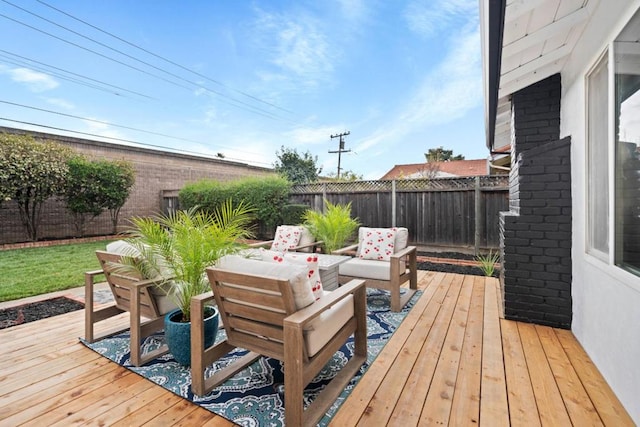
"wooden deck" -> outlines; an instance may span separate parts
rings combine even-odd
[[[373,425],[483,425],[488,426],[513,425],[599,425],[622,426],[634,424],[606,383],[570,332],[504,320],[499,317],[497,280],[481,277],[419,271],[419,282],[424,294],[354,390],[332,422],[334,426]],[[71,425],[224,426],[233,424],[223,418],[204,410],[98,355],[77,342],[83,331],[83,312],[76,312],[0,331],[0,426],[33,425]],[[127,322],[122,316],[113,322]]]

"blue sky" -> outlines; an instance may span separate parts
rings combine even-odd
[[[329,136],[349,130],[340,166],[370,179],[378,179],[396,164],[422,163],[427,149],[442,146],[470,159],[486,158],[482,101],[482,80],[477,0],[440,0],[206,1],[112,0],[106,1],[56,0],[0,0],[0,125],[64,134],[61,130],[30,126],[24,122],[209,155],[223,154],[226,158],[272,168],[281,145],[317,156],[324,175],[337,170],[337,141]],[[79,137],[98,138],[75,133]]]

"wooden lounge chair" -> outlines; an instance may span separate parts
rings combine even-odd
[[[192,322],[192,390],[199,395],[205,394],[263,355],[284,361],[285,390],[284,394],[286,423],[293,426],[314,425],[322,417],[366,359],[367,350],[366,321],[366,289],[363,281],[353,281],[332,292],[328,292],[320,299],[301,309],[295,306],[300,296],[294,288],[291,266],[246,259],[234,266],[225,265],[221,268],[208,268],[207,273],[228,339],[205,349],[201,322]],[[303,389],[319,372],[353,333],[355,337],[355,347],[353,357],[307,408],[303,409]],[[204,375],[205,368],[237,347],[248,349],[249,353],[237,362],[228,366],[206,379]],[[212,299],[212,295],[192,298],[192,318],[200,319],[204,304]],[[268,274],[257,272],[262,269],[259,264],[271,264]]]
[[[339,282],[344,283],[353,279],[365,279],[368,287],[389,291],[391,300],[391,311],[400,311],[417,290],[417,261],[416,257],[417,247],[408,245],[408,230],[404,228],[374,228],[360,227],[358,235],[358,243],[332,252],[336,255],[349,254],[355,251],[355,256],[350,260],[339,265]],[[400,287],[409,280],[409,287],[401,297]],[[386,243],[392,246],[386,247]]]
[[[143,279],[138,275],[131,273],[124,274],[118,267],[122,264],[122,259],[124,255],[105,251],[95,251],[103,269],[85,273],[85,340],[91,343],[112,335],[122,332],[130,327],[131,355],[131,363],[136,366],[140,366],[168,352],[166,345],[142,356],[141,342],[152,333],[164,329],[163,316],[176,307],[161,290],[157,281]],[[115,302],[105,306],[94,308],[94,279],[101,274],[105,276],[113,295]],[[130,323],[128,327],[111,330],[99,335],[95,334],[94,328],[96,323],[120,314],[124,312],[130,312]]]

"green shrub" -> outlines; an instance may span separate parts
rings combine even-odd
[[[282,224],[295,225],[301,224],[304,220],[304,216],[306,212],[309,208],[309,206],[304,204],[290,204],[283,206],[282,215]]]
[[[273,231],[277,225],[283,224],[286,210],[285,206],[289,206],[289,200],[291,185],[286,179],[279,177],[269,177],[265,178],[247,178],[223,183],[211,180],[203,180],[186,185],[179,193],[179,197],[181,209],[188,209],[196,207],[212,213],[228,199],[232,199],[236,202],[243,201],[255,208],[254,213],[261,233]]]

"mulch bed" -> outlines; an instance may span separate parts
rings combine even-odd
[[[477,263],[474,255],[454,252],[419,252],[417,265],[419,270],[424,270],[469,275],[486,276],[480,267],[476,267]],[[494,272],[493,277],[498,277],[499,270],[497,267]]]
[[[73,311],[84,309],[84,304],[80,302],[64,297],[58,297],[52,299],[31,303],[0,310],[0,329],[5,329],[13,326],[67,313]]]

